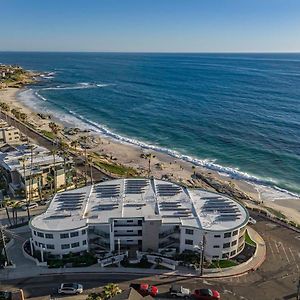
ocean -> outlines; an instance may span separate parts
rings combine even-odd
[[[117,139],[168,153],[172,155],[221,172],[233,177],[270,185],[296,193],[300,193],[300,54],[171,54],[103,53],[74,53],[0,52],[0,63],[18,64],[27,69],[46,72],[44,78],[37,84],[29,87],[17,96],[27,105],[53,114],[70,125],[85,127]]]

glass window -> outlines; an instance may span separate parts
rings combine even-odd
[[[223,246],[223,248],[229,248],[230,247],[230,243],[224,243]]]
[[[72,243],[71,246],[73,248],[79,247],[79,242],[75,242],[77,243]]]
[[[87,243],[86,239],[85,241],[84,239],[82,242],[83,245],[86,245]]]
[[[60,238],[62,239],[67,238],[69,238],[69,234],[67,233],[62,233],[64,234],[60,234]]]
[[[132,220],[127,220],[127,223],[132,223],[134,221]]]
[[[231,232],[226,233],[224,234],[224,238],[232,237],[231,236]]]
[[[62,244],[61,247],[61,249],[69,249],[70,248],[70,244]]]
[[[235,232],[234,230],[232,235],[234,236],[238,234],[238,230],[235,230]]]
[[[39,243],[39,247],[44,248],[45,248],[45,244],[41,243]]]
[[[46,233],[45,236],[47,239],[53,239],[53,234]]]
[[[185,232],[186,234],[193,235],[194,231],[191,229],[186,229]]]
[[[187,245],[193,245],[193,240],[187,239],[185,241],[186,246]]]
[[[86,233],[86,229],[83,229],[82,231],[82,235],[85,235]]]
[[[214,235],[215,238],[220,238],[222,236],[220,235]]]
[[[214,258],[212,259],[218,259],[220,257],[217,255],[212,257]]]
[[[228,258],[228,254],[230,253],[224,253],[223,255],[222,253],[222,258]]]
[[[40,237],[43,237],[44,239],[44,233],[38,232],[37,231],[37,235]]]
[[[77,232],[71,232],[70,235],[70,237],[74,237],[79,236],[79,233]]]
[[[36,237],[36,231],[33,231],[33,232]]]
[[[236,254],[236,250],[235,250],[231,252],[230,255],[233,256]]]
[[[237,240],[236,240],[232,242],[231,245],[232,246],[233,246],[237,244]]]
[[[54,245],[52,244],[47,244],[46,247],[48,249],[55,249]]]
[[[220,248],[220,246],[218,245],[214,245],[213,248]]]

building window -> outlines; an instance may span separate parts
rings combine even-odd
[[[48,249],[55,249],[54,245],[52,244],[47,244],[46,247]]]
[[[224,238],[228,238],[231,237],[231,232],[226,233],[224,234]]]
[[[39,243],[39,247],[44,248],[45,248],[45,244],[41,243]]]
[[[218,245],[214,245],[213,248],[220,248],[220,246]]]
[[[127,233],[132,233],[134,231],[132,230],[127,230]]]
[[[234,230],[232,235],[234,236],[238,234],[238,230],[235,230],[235,232]]]
[[[33,231],[33,232],[36,237],[36,231]]]
[[[71,232],[70,235],[70,237],[75,237],[79,236],[79,233],[77,232]]]
[[[187,245],[193,245],[193,240],[187,239],[185,241],[186,246]]]
[[[36,242],[35,240],[35,245],[38,246],[37,240]]]
[[[228,258],[229,254],[230,253],[224,253],[223,255],[222,253],[222,258],[226,258],[224,259]]]
[[[125,240],[128,242],[133,242],[133,240]]]
[[[223,246],[223,248],[229,248],[230,247],[230,243],[224,243]]]
[[[85,241],[84,239],[82,242],[83,245],[86,245],[87,243],[86,239]]]
[[[86,229],[83,229],[82,231],[82,235],[85,235],[86,233]]]
[[[43,237],[44,239],[44,233],[38,232],[37,233],[38,237]]]
[[[212,257],[214,258],[212,259],[219,259],[219,256],[217,255]]]
[[[191,229],[186,229],[185,232],[186,234],[193,235],[194,231]]]
[[[79,247],[79,242],[75,242],[77,243],[72,243],[71,246],[73,248]]]
[[[61,247],[61,249],[69,249],[70,248],[70,244],[62,244]]]
[[[53,234],[47,234],[46,232],[45,237],[48,239],[53,239]]]
[[[235,250],[231,252],[230,255],[230,256],[234,256],[236,254],[236,250]]]
[[[214,235],[214,238],[220,238],[222,236],[220,235]]]
[[[133,223],[133,220],[128,220],[125,222],[129,223]]]
[[[244,240],[244,235],[243,235],[239,237],[239,243],[243,238]]]
[[[231,245],[232,246],[233,246],[237,244],[237,240],[236,240],[232,242]]]
[[[60,234],[60,238],[62,239],[67,238],[69,238],[69,234],[67,233],[62,233],[64,234]]]

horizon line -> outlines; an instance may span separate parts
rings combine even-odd
[[[108,53],[131,54],[300,54],[300,50],[298,51],[197,51],[142,51],[93,51],[61,50],[0,50],[0,53]]]

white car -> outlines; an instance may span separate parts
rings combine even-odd
[[[58,288],[58,293],[61,294],[67,294],[74,295],[83,293],[83,286],[81,284],[75,283],[62,283],[59,289]]]
[[[249,217],[249,223],[253,225],[255,225],[257,221],[253,218],[251,217]]]
[[[26,211],[28,206],[30,210],[31,209],[39,207],[38,206],[38,204],[34,202],[31,202],[33,203],[23,205],[21,208],[22,208],[22,210]]]
[[[190,298],[191,294],[190,290],[181,286],[177,285],[172,285],[170,289],[169,290],[170,295],[173,297],[186,298],[184,299]]]

